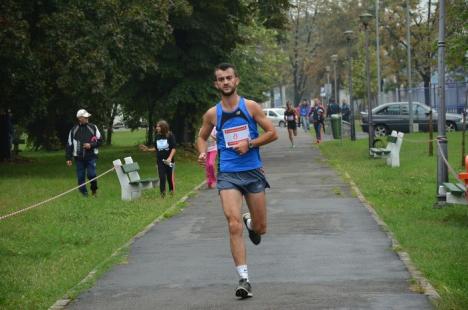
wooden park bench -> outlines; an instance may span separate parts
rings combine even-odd
[[[467,193],[468,187],[468,156],[465,156],[465,162],[466,172],[460,172],[458,175],[458,179],[466,184],[459,182],[453,183],[447,182],[440,186],[439,187],[439,195],[446,197],[446,203],[453,204],[461,204],[468,205],[468,197]]]
[[[159,182],[158,178],[141,179],[138,172],[140,168],[137,162],[133,162],[133,159],[130,157],[125,157],[123,165],[120,159],[114,160],[113,164],[121,186],[121,196],[122,200],[131,200],[137,198],[141,196],[141,191],[145,189],[150,189],[156,187]]]
[[[400,132],[392,131],[391,135],[387,137],[387,144],[386,148],[370,148],[369,152],[371,157],[376,158],[385,158],[388,165],[392,167],[400,167],[400,160],[399,155],[401,147],[403,140],[404,133]]]

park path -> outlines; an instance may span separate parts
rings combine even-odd
[[[203,189],[188,201],[189,206],[173,218],[157,224],[147,233],[132,245],[127,264],[115,266],[98,280],[93,288],[81,294],[66,309],[277,309],[432,309],[426,296],[410,291],[410,276],[403,264],[392,250],[390,241],[360,201],[352,195],[351,190],[329,166],[311,142],[311,138],[300,129],[296,149],[290,149],[285,129],[279,129],[280,140],[261,149],[267,175],[272,188],[267,192],[268,204],[268,231],[259,246],[251,245],[246,233],[249,273],[253,287],[254,298],[239,301],[234,295],[237,278],[230,253],[226,224],[216,191]]]

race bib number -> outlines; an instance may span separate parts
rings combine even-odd
[[[161,139],[157,140],[157,149],[160,150],[165,150],[169,148],[168,140],[166,139]]]
[[[294,115],[288,115],[287,118],[288,121],[293,121],[294,119]]]
[[[223,135],[225,140],[225,144],[227,148],[231,148],[236,145],[241,141],[245,140],[249,140],[250,138],[249,128],[247,124],[239,126],[223,129]]]

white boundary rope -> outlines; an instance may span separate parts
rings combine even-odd
[[[458,176],[458,175],[449,163],[445,156],[444,155],[442,149],[441,150],[440,140],[436,139],[438,140],[436,140],[439,152],[440,155],[448,169],[452,174],[455,178],[457,180],[461,181]]]
[[[82,186],[87,184],[101,177],[114,170],[115,168],[116,167],[112,167],[112,168],[99,175],[83,184],[77,186],[64,192],[53,197],[25,208],[19,210],[6,215],[0,216],[0,221],[4,220],[8,218],[19,214],[32,209],[40,206],[46,203],[65,195],[77,189]]]

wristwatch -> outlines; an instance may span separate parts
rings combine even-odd
[[[252,143],[252,141],[249,141],[248,145],[249,149],[253,148],[254,147]]]

